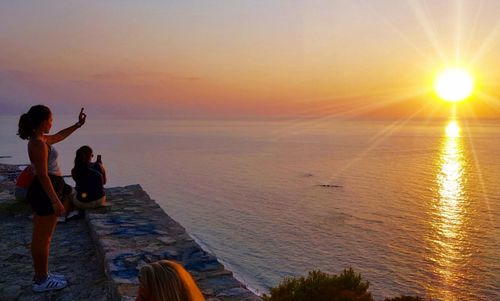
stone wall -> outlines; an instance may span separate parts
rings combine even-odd
[[[137,274],[142,265],[162,259],[170,259],[179,262],[191,273],[208,300],[261,300],[234,278],[231,272],[225,269],[215,256],[206,252],[190,237],[182,226],[166,214],[152,198],[138,185],[110,188],[106,190],[109,206],[93,210],[88,210],[86,217],[93,238],[103,259],[104,267],[111,284],[111,295],[113,300],[134,300],[138,286]]]
[[[142,265],[162,259],[174,260],[182,264],[193,276],[208,301],[227,301],[240,300],[255,301],[260,299],[233,277],[232,272],[226,270],[216,257],[203,250],[188,234],[182,226],[167,215],[147,194],[139,185],[107,188],[108,206],[97,209],[86,210],[85,220],[76,220],[57,225],[49,259],[51,268],[66,275],[68,279],[68,287],[60,291],[36,294],[31,291],[31,278],[33,274],[29,246],[31,239],[31,223],[29,207],[14,200],[14,181],[20,171],[18,166],[0,164],[0,215],[3,220],[1,230],[5,234],[1,246],[1,267],[5,277],[0,277],[0,300],[134,300],[138,290],[138,271]]]

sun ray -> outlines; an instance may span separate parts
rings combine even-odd
[[[458,0],[457,2],[456,9],[457,10],[455,23],[455,64],[460,64],[461,60],[461,44],[462,40],[463,10],[463,2],[462,0]]]
[[[305,120],[307,121],[300,123],[293,122],[291,126],[288,126],[274,132],[275,139],[279,139],[283,137],[300,134],[308,130],[319,127],[320,125],[329,121],[334,117],[339,118],[351,118],[359,115],[365,113],[393,104],[399,103],[406,100],[426,94],[428,91],[418,91],[413,93],[401,96],[393,97],[384,100],[379,98],[376,102],[372,103],[347,110],[333,113],[329,112],[326,116],[319,118]]]
[[[364,157],[376,146],[380,143],[384,141],[388,136],[390,134],[410,120],[415,116],[422,110],[431,104],[427,104],[405,118],[402,118],[394,122],[388,126],[391,130],[384,129],[380,132],[384,133],[377,133],[377,137],[383,137],[376,141],[372,142],[369,147],[362,152],[356,157],[350,161],[334,174],[330,176],[328,182],[330,182],[340,174],[349,168],[354,163],[360,160]],[[299,205],[303,203],[303,201],[299,199],[289,205],[286,209],[282,211],[282,215],[286,215],[289,213],[294,211]]]
[[[473,68],[482,58],[485,54],[492,50],[494,41],[495,42],[497,42],[496,38],[500,31],[500,21],[498,21],[495,26],[481,44],[481,45],[471,58],[468,64],[469,68]]]
[[[391,129],[389,130],[384,129],[375,136],[379,137],[378,141],[371,142],[370,146],[351,160],[346,164],[339,170],[329,178],[329,182],[351,166],[354,163],[358,161],[364,157],[376,146],[387,138],[389,134],[393,132],[398,128],[399,128],[414,117],[417,114],[427,106],[431,104],[427,104],[427,105],[416,111],[405,118],[400,118],[402,119],[397,120],[387,127]],[[297,206],[303,202],[302,200],[298,200],[289,205],[289,207],[283,210],[283,214],[287,215],[286,214],[293,211]]]
[[[427,37],[430,41],[433,48],[436,53],[443,62],[449,63],[446,55],[436,35],[436,31],[431,21],[427,14],[426,9],[421,6],[419,1],[406,0],[415,16],[419,22]]]
[[[433,63],[431,57],[427,54],[413,42],[404,34],[399,30],[397,26],[375,8],[371,3],[366,0],[363,0],[363,3],[369,8],[370,12],[380,20],[388,27],[397,34],[400,39],[402,40],[420,56],[424,60],[428,63]],[[417,67],[423,69],[425,68],[422,64],[418,64]]]
[[[322,100],[328,100],[329,102],[333,102],[336,100],[351,100],[373,98],[381,99],[385,98],[389,95],[394,98],[392,95],[402,95],[395,98],[404,99],[406,99],[412,96],[416,96],[429,92],[419,87],[413,87],[415,88],[404,89],[402,92],[402,89],[386,89],[377,91],[370,93],[355,93],[347,95],[344,95],[332,98],[324,99]],[[369,110],[373,107],[380,106],[382,107],[386,104],[380,104],[372,103],[357,107],[353,108],[348,105],[349,109],[341,112],[336,111],[337,108],[348,106],[344,103],[340,105],[334,104],[322,107],[322,111],[323,115],[327,114],[329,118],[331,112],[337,112],[336,116],[339,116],[343,114],[347,114],[354,115],[358,111],[365,111]],[[306,114],[304,120],[310,121],[310,116]],[[314,110],[305,110],[301,112],[311,112]],[[324,110],[330,108],[333,110],[327,111]],[[299,120],[297,119],[291,121],[292,123]],[[414,91],[416,92],[407,92],[410,90]]]
[[[428,107],[431,104],[429,103],[417,110],[411,114],[394,122],[382,130],[378,133],[373,138],[369,140],[369,144],[363,151],[358,154],[350,161],[340,168],[336,169],[335,173],[330,176],[329,181],[330,182],[351,167],[355,163],[362,159],[371,152],[374,148],[387,139],[390,135],[403,126],[409,121],[413,119],[419,113]]]
[[[483,91],[478,91],[477,94],[477,99],[488,105],[491,108],[497,111],[499,111],[500,109],[500,99]]]
[[[290,124],[296,124],[296,122],[304,120],[306,121],[310,121],[312,117],[316,117],[321,113],[323,115],[328,114],[333,111],[338,111],[338,109],[342,109],[348,105],[344,102],[338,103],[335,101],[340,100],[344,101],[365,98],[371,98],[398,94],[403,92],[407,93],[408,90],[417,90],[422,88],[420,86],[416,87],[398,88],[388,88],[378,89],[369,93],[354,93],[344,94],[332,97],[304,99],[300,102],[314,102],[316,105],[307,107],[295,112],[294,115],[286,116]],[[293,116],[296,118],[289,118]]]
[[[440,107],[435,105],[431,106],[429,107],[431,107],[430,109],[426,111],[426,115],[423,121],[424,124],[428,124],[436,119],[436,116],[438,112]]]
[[[470,130],[470,126],[467,119],[463,120],[466,124],[465,128],[467,135],[468,141],[471,147],[470,148],[473,157],[475,169],[477,170],[479,184],[481,188],[481,193],[483,201],[486,205],[489,221],[492,226],[493,224],[493,217],[491,207],[490,200],[486,192],[486,187],[483,174],[483,170],[480,164],[473,138],[472,140],[473,135],[472,135]],[[477,115],[473,107],[470,107],[473,118],[477,120]]]
[[[472,26],[470,26],[471,30],[469,32],[469,36],[467,46],[467,54],[470,54],[474,38],[477,32],[478,23],[480,15],[481,15],[483,6],[484,4],[484,0],[480,0],[479,3],[478,7],[476,11],[473,19]]]
[[[335,103],[336,100],[345,100],[349,98],[344,97],[340,97],[336,98],[322,99],[332,102],[331,104],[320,106],[315,106],[315,108],[311,109],[302,110],[296,113],[296,117],[287,121],[286,125],[280,129],[273,132],[274,136],[281,136],[287,133],[292,131],[297,128],[299,129],[303,128],[309,124],[315,123],[319,120],[329,119],[333,116],[332,112],[337,112],[337,114],[348,111],[353,109],[345,109],[346,106],[349,106],[345,103]],[[321,114],[324,117],[317,117]]]

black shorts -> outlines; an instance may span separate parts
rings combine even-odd
[[[50,199],[45,192],[41,184],[36,176],[35,177],[29,189],[28,190],[26,198],[30,204],[33,210],[37,215],[42,216],[52,215],[55,213]],[[64,181],[64,179],[60,176],[49,175],[50,180],[58,197],[62,201],[65,196],[71,194],[72,190],[71,186],[67,185]]]

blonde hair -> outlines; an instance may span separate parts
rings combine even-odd
[[[166,260],[161,260],[144,266],[140,269],[139,276],[139,281],[140,285],[139,294],[143,294],[141,300],[154,301],[203,301],[205,300],[200,290],[190,274],[179,264],[175,262]]]

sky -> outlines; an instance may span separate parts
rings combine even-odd
[[[500,77],[500,18],[500,1],[492,0],[419,1],[411,0],[336,0],[268,1],[255,0],[171,1],[92,0],[78,1],[0,1],[0,108],[3,114],[16,114],[24,112],[33,104],[44,103],[57,112],[78,112],[81,106],[93,114],[133,117],[184,118],[275,118],[318,117],[347,118],[367,117],[382,118],[441,118],[449,114],[451,105],[438,99],[432,89],[432,82],[438,72],[449,65],[467,67],[474,74],[476,89],[470,99],[458,105],[464,116],[494,118],[499,115]]]

